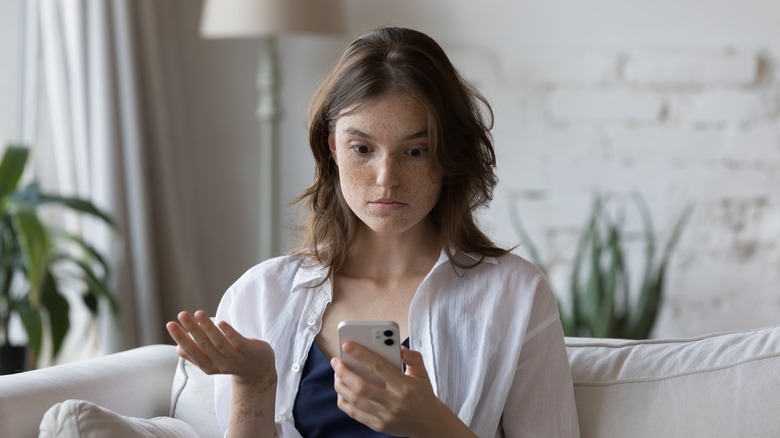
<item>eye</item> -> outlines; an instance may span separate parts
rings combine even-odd
[[[408,154],[413,157],[421,157],[425,156],[428,151],[426,148],[415,148],[408,150]]]
[[[370,150],[368,146],[360,144],[355,144],[357,145],[352,145],[351,148],[353,150],[359,154],[366,154],[370,152]]]

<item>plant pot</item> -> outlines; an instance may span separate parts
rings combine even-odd
[[[26,370],[27,347],[23,346],[2,345],[0,348],[0,375],[12,374],[21,372]]]

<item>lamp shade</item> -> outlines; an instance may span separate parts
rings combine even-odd
[[[239,38],[269,36],[290,33],[338,33],[342,31],[344,22],[341,0],[205,0],[201,19],[200,34],[206,38]]]

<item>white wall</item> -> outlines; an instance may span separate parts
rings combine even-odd
[[[24,10],[22,0],[0,0],[0,60],[2,60],[0,71],[0,119],[0,151],[10,142],[19,142],[21,134],[20,130],[21,80],[22,71],[21,66],[22,54],[21,50],[23,34]]]
[[[553,284],[562,288],[578,228],[585,219],[593,189],[600,189],[624,199],[629,190],[639,189],[651,205],[656,226],[663,238],[685,204],[693,201],[697,208],[671,267],[667,299],[655,335],[678,336],[770,324],[780,321],[780,101],[780,3],[773,0],[652,1],[598,0],[587,1],[347,0],[350,28],[344,38],[288,37],[280,38],[282,117],[280,121],[279,200],[280,233],[285,246],[294,241],[287,227],[296,221],[288,204],[311,182],[312,162],[306,142],[305,115],[310,94],[353,36],[384,23],[416,27],[437,39],[462,71],[479,85],[494,105],[496,120],[495,134],[501,180],[491,207],[483,216],[485,226],[495,239],[509,246],[520,242],[509,222],[509,208],[515,204],[546,258],[553,261]],[[197,203],[192,219],[197,227],[203,287],[211,294],[213,309],[227,286],[257,260],[258,127],[254,118],[257,46],[253,41],[205,41],[196,35],[201,2],[180,1],[187,116],[194,164],[192,187]],[[0,0],[0,59],[5,60],[0,75],[0,142],[18,137],[22,0]],[[634,214],[628,222],[636,230]]]
[[[546,258],[554,262],[553,284],[562,288],[577,233],[587,214],[592,192],[598,188],[626,201],[628,192],[639,189],[650,205],[660,238],[668,236],[669,228],[687,203],[694,202],[696,210],[670,268],[666,301],[655,336],[680,336],[780,322],[780,129],[778,125],[780,72],[780,3],[768,0],[724,1],[520,1],[412,0],[379,1],[349,0],[350,36],[384,23],[416,27],[436,38],[466,75],[477,83],[493,103],[496,116],[495,136],[501,180],[491,208],[484,215],[484,225],[495,239],[510,246],[520,242],[509,222],[509,208],[515,204]],[[258,182],[254,103],[254,54],[251,42],[203,42],[191,36],[188,58],[192,139],[201,178],[193,184],[200,197],[198,220],[204,237],[202,253],[207,286],[217,297],[227,285],[256,258],[256,201],[253,197]],[[351,38],[285,37],[281,39],[283,116],[280,122],[280,213],[283,224],[294,222],[294,214],[287,204],[311,182],[312,163],[306,143],[305,110],[311,91]],[[629,226],[637,230],[636,215],[629,215]],[[292,234],[281,229],[284,242],[292,242]],[[194,7],[188,20],[195,20],[197,12]]]

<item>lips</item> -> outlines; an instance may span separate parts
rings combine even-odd
[[[384,198],[376,200],[370,202],[372,203],[379,204],[404,204],[403,202],[393,199],[387,198]]]
[[[379,209],[386,210],[393,210],[402,208],[406,206],[407,204],[403,202],[393,199],[385,198],[369,201],[369,205]]]

